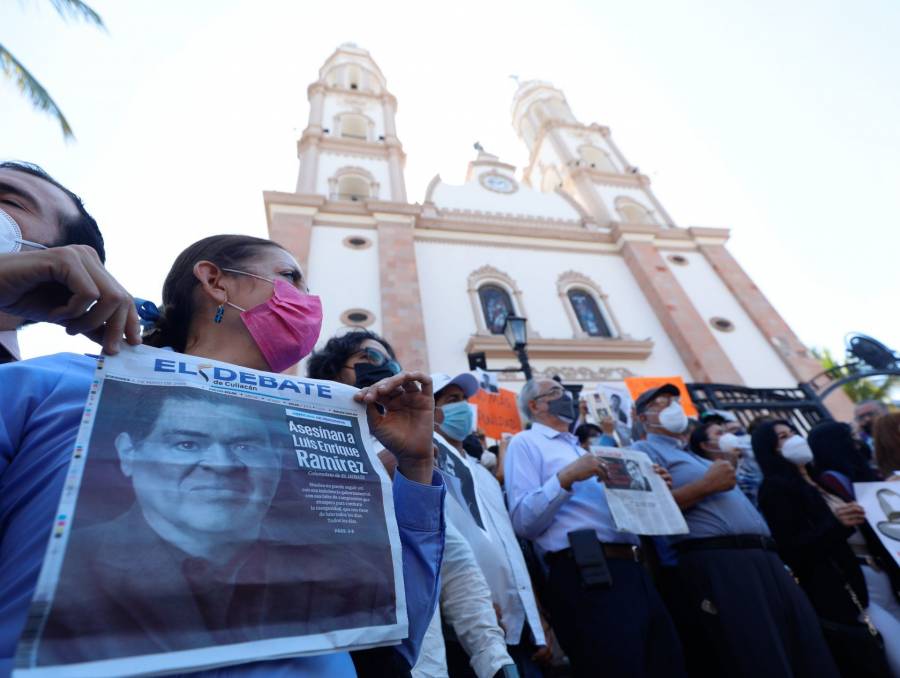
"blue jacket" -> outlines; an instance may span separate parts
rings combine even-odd
[[[11,673],[16,645],[22,630],[44,556],[96,363],[91,357],[61,354],[0,366],[0,677]],[[397,473],[393,488],[396,514],[402,546],[403,566],[410,635],[396,650],[413,666],[437,601],[444,535],[443,508],[445,489],[439,473],[435,472],[431,487],[409,481]],[[348,653],[334,654],[252,663],[191,674],[195,676],[280,676],[329,677],[356,676]]]

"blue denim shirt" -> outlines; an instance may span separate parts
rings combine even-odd
[[[0,676],[8,676],[12,670],[16,645],[33,595],[96,364],[94,358],[69,354],[59,354],[0,366]],[[412,667],[437,602],[444,537],[443,507],[445,488],[439,472],[435,472],[430,486],[408,480],[396,473],[393,487],[395,510],[400,534],[410,636],[396,648]],[[195,673],[191,676],[343,678],[356,675],[349,653],[342,653],[251,663]]]

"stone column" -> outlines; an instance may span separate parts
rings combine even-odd
[[[268,230],[270,239],[278,243],[294,256],[300,264],[308,283],[308,265],[313,218],[316,212],[316,208],[303,208],[291,206],[290,211],[280,210],[278,204],[268,204],[269,216]]]
[[[414,232],[415,216],[375,213],[377,224],[380,276],[382,325],[384,336],[393,346],[404,369],[428,371],[428,355],[414,244]]]
[[[699,244],[699,249],[757,327],[770,343],[798,381],[804,382],[823,372],[823,368],[807,349],[772,305],[727,249],[722,244]],[[852,419],[853,403],[840,389],[827,397],[826,404],[836,418],[848,421]]]
[[[701,382],[743,385],[742,379],[725,352],[715,338],[703,317],[699,314],[686,293],[663,260],[652,242],[652,237],[642,239],[626,237],[647,234],[629,234],[620,232],[616,234],[622,237],[622,255],[656,314],[668,336],[672,340],[694,381]]]

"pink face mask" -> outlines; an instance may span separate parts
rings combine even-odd
[[[268,301],[246,310],[226,301],[231,306],[241,311],[241,318],[261,352],[270,369],[275,372],[282,372],[297,363],[311,352],[320,334],[323,317],[320,297],[305,294],[289,283],[280,279],[272,280],[250,273],[233,269],[221,269],[231,272],[264,280],[274,285],[274,294]]]

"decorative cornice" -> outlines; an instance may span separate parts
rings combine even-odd
[[[404,162],[406,157],[399,140],[394,136],[381,141],[370,141],[348,138],[330,134],[325,134],[317,129],[307,128],[297,143],[298,157],[307,145],[316,144],[320,150],[359,157],[376,157],[387,159],[392,153],[400,155]]]
[[[592,337],[575,339],[551,339],[535,338],[528,343],[527,350],[529,356],[534,359],[549,359],[626,360],[644,360],[650,356],[654,345],[652,340],[609,339]],[[465,348],[466,353],[484,352],[488,358],[499,358],[514,359],[514,355],[504,337],[496,335],[483,336],[471,335]]]
[[[576,160],[568,166],[569,171],[573,178],[583,174],[587,176],[596,183],[607,185],[620,187],[643,188],[650,185],[650,179],[645,175],[628,173],[608,172],[582,164],[582,160]]]
[[[551,366],[543,368],[532,367],[533,378],[550,379],[558,375],[566,382],[590,382],[621,381],[625,378],[636,376],[634,372],[625,367],[600,367],[596,368],[563,366]],[[518,381],[524,381],[524,377],[519,373],[499,373],[498,379],[505,382]]]

